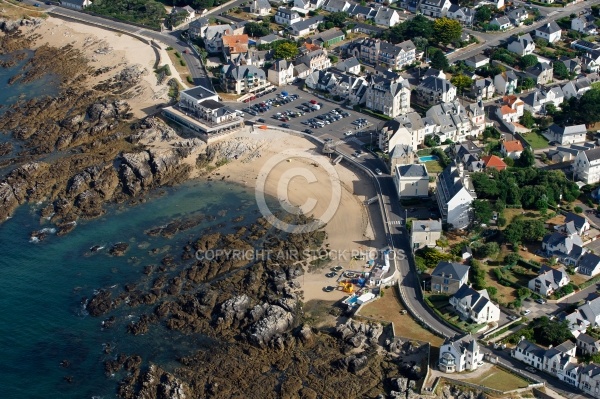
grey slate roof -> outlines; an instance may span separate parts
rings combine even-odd
[[[427,231],[432,232],[442,232],[442,225],[441,220],[412,220],[412,232],[425,232]]]
[[[209,89],[202,86],[197,86],[192,88],[184,90],[183,92],[192,97],[199,99],[211,97],[217,95],[217,93]]]
[[[317,15],[308,19],[294,23],[292,27],[297,30],[300,31],[307,29],[311,26],[317,24],[318,24],[323,21],[324,21],[324,16],[318,15]]]
[[[522,340],[517,344],[516,348],[518,349],[520,348],[523,352],[530,353],[539,358],[543,358],[544,355],[546,351],[545,349],[527,340]]]
[[[412,165],[401,165],[397,167],[400,176],[405,177],[426,177],[428,176],[425,165],[419,164],[414,164]]]
[[[594,270],[598,265],[600,262],[600,256],[590,252],[586,252],[583,256],[582,255],[578,262],[578,267],[583,268],[590,270]]]
[[[249,74],[256,75],[260,77],[265,78],[265,72],[261,69],[251,65],[242,65],[240,66],[228,65],[223,67],[223,73],[228,77],[238,80],[246,78]]]
[[[535,30],[537,31],[549,34],[555,33],[561,31],[561,29],[558,24],[554,21],[552,21],[539,27]]]
[[[456,280],[460,280],[464,278],[468,273],[470,268],[469,266],[457,263],[445,262],[445,261],[439,263],[431,274],[433,276],[443,276],[452,279]]]
[[[577,336],[577,340],[585,343],[592,344],[596,343],[598,340],[591,336],[585,333],[582,333]]]
[[[586,224],[587,220],[584,216],[581,216],[576,214],[572,212],[570,212],[565,215],[565,223],[573,222],[575,227],[577,230],[581,230],[584,225]]]
[[[453,87],[454,87],[450,81],[433,76],[429,76],[417,87],[437,92],[441,92],[443,93],[449,91]]]
[[[465,284],[464,283],[454,295],[454,299],[455,298],[461,301],[466,300],[469,307],[471,307],[474,312],[478,313],[490,302],[488,294],[486,290],[477,291]]]
[[[589,162],[594,161],[595,161],[600,159],[600,146],[599,148],[592,149],[584,152]]]
[[[200,103],[203,107],[211,109],[219,109],[225,107],[225,105],[217,101],[210,99],[209,99],[201,102]]]

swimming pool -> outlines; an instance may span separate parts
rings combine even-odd
[[[437,156],[433,155],[429,155],[425,156],[419,157],[419,159],[422,163],[423,162],[435,161],[439,159]]]
[[[354,295],[347,299],[346,303],[350,306],[354,306],[356,303],[358,299],[358,296]]]

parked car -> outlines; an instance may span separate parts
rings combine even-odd
[[[313,131],[309,129],[306,129],[302,131],[306,133],[309,134],[313,134]]]
[[[282,123],[280,126],[283,128],[290,128],[290,125],[286,123]]]
[[[258,117],[257,122],[261,123],[265,123],[265,120],[263,118],[259,118]]]
[[[529,366],[524,369],[530,372],[530,373],[534,373],[534,375],[537,371],[536,369],[530,366]]]
[[[547,301],[545,299],[541,298],[537,299],[534,301],[539,304],[543,304],[542,305],[546,303]]]
[[[522,314],[525,316],[529,315],[531,312],[531,310],[529,309],[524,309],[526,310],[522,311]]]
[[[325,288],[324,286],[324,291],[327,292],[331,292],[336,288],[332,286],[326,286]]]
[[[512,321],[517,320],[519,317],[515,315],[509,315],[507,318]]]
[[[337,272],[333,271],[328,273],[325,276],[329,278],[332,278],[336,276],[337,274]]]
[[[375,172],[377,175],[382,175],[382,171],[378,168],[377,169],[376,167]]]

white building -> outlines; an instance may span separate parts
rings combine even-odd
[[[268,0],[253,0],[250,6],[250,12],[256,14],[260,16],[266,16],[270,14],[271,12],[271,6]]]
[[[456,98],[457,92],[456,87],[448,80],[432,76],[429,76],[415,88],[415,94],[419,102],[432,105],[444,102],[447,103],[452,101]]]
[[[442,225],[441,220],[413,220],[411,227],[411,248],[413,252],[421,248],[428,247],[435,247],[437,241],[441,238],[442,232]]]
[[[573,164],[574,174],[575,178],[587,184],[594,184],[600,182],[600,147],[586,151],[580,151],[577,155]]]
[[[377,14],[375,15],[374,20],[377,25],[385,26],[389,28],[394,26],[400,22],[400,16],[396,10],[385,7],[382,7],[377,10]]]
[[[528,284],[528,288],[539,295],[545,296],[549,296],[562,287],[570,283],[570,279],[564,267],[559,269],[552,269],[545,265],[543,265],[540,269],[538,276],[530,280]]]
[[[552,21],[535,29],[535,36],[546,40],[550,43],[555,43],[561,39],[561,29],[556,22]]]
[[[592,363],[581,369],[579,376],[579,389],[583,391],[591,396],[595,398],[600,398],[600,365]]]
[[[454,229],[463,229],[469,226],[472,220],[472,209],[471,204],[476,197],[475,191],[469,176],[465,173],[463,165],[452,164],[445,168],[443,172],[439,174],[436,183],[436,190],[435,195],[437,203],[443,222],[448,224],[449,228]]]
[[[419,197],[428,197],[428,191],[429,179],[427,170],[424,164],[414,164],[412,165],[397,165],[394,175],[394,182],[400,199]]]
[[[455,340],[446,340],[440,349],[438,368],[442,371],[448,373],[471,371],[476,370],[483,360],[483,354],[480,350],[476,338],[469,335],[467,335]]]
[[[434,292],[442,293],[447,295],[451,295],[457,292],[462,286],[467,284],[469,271],[470,267],[462,264],[443,261],[438,264],[431,274],[431,287]]]
[[[524,149],[522,143],[518,140],[513,140],[511,141],[506,141],[502,142],[501,147],[501,153],[503,157],[508,157],[514,159],[518,159],[521,155]]]
[[[420,115],[414,111],[401,115],[391,120],[385,122],[380,128],[378,138],[378,145],[380,149],[386,153],[391,154],[398,146],[403,145],[412,148],[416,148],[422,144],[427,133],[427,129]],[[414,162],[402,162],[406,164]]]
[[[477,291],[465,284],[450,298],[450,303],[463,320],[468,320],[474,323],[479,324],[498,322],[500,318],[500,308],[490,300],[489,295],[486,289]]]
[[[451,4],[450,0],[424,0],[419,3],[420,5],[420,10],[422,14],[426,16],[430,16],[436,18],[440,18],[446,16],[447,12],[450,8]]]
[[[237,66],[230,64],[222,67],[221,80],[221,86],[225,92],[239,94],[256,92],[268,85],[264,70],[250,65],[243,65]]]
[[[285,60],[278,60],[273,63],[270,69],[269,67],[268,73],[267,80],[271,83],[277,86],[283,86],[291,83],[294,79],[294,67],[292,63]]]
[[[64,7],[69,8],[77,10],[82,10],[92,4],[93,3],[89,0],[61,0],[60,4]]]
[[[360,75],[361,69],[361,67],[360,63],[356,57],[351,57],[347,59],[339,62],[334,67],[342,71],[350,73],[356,75]]]
[[[572,97],[580,97],[586,92],[592,88],[591,83],[587,77],[581,77],[574,80],[571,80],[565,84],[562,88],[564,95],[564,99],[568,100]]]
[[[275,15],[275,22],[280,25],[289,26],[301,21],[302,19],[299,14],[295,11],[284,7],[280,7],[277,11]]]
[[[554,124],[549,127],[549,129],[544,132],[544,136],[550,141],[555,141],[561,145],[567,145],[577,143],[582,143],[586,141],[587,130],[584,124],[579,125],[567,126],[561,126]]]
[[[577,272],[584,275],[592,277],[596,276],[600,271],[600,256],[590,252],[587,252],[580,257],[577,263]]]
[[[587,36],[592,35],[597,35],[597,28],[595,24],[595,17],[590,13],[585,13],[571,20],[571,29],[582,33]]]
[[[371,82],[367,88],[362,101],[365,103],[367,108],[380,112],[385,115],[393,118],[405,113],[409,112],[410,106],[410,87],[408,81],[400,77],[396,79],[389,79],[377,76],[372,76]]]
[[[514,36],[509,39],[507,49],[521,56],[529,55],[533,53],[535,49],[535,45],[534,41],[529,33],[519,36]]]

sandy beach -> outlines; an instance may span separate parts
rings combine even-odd
[[[282,199],[282,187],[286,188],[288,201],[295,206],[316,201],[314,208],[308,213],[319,219],[326,213],[334,196],[331,191],[335,180],[339,181],[341,188],[341,195],[331,218],[324,229],[327,233],[327,243],[331,253],[332,262],[330,266],[307,274],[303,278],[302,284],[306,302],[313,299],[336,300],[348,295],[340,291],[324,292],[323,288],[328,285],[336,285],[336,278],[329,278],[325,276],[331,266],[341,265],[347,270],[364,271],[365,261],[353,260],[351,253],[374,251],[385,246],[385,237],[379,237],[375,240],[366,206],[363,202],[376,195],[370,180],[350,169],[342,162],[332,167],[336,174],[332,176],[325,165],[331,165],[330,159],[318,151],[316,145],[307,139],[274,130],[260,130],[253,133],[248,131],[238,136],[245,139],[261,141],[260,157],[248,162],[231,162],[219,168],[216,172],[226,176],[228,180],[252,187],[256,185],[259,175],[266,165],[269,172],[265,182],[265,193]],[[299,155],[288,156],[281,153],[288,149]],[[295,175],[290,180],[289,175]],[[308,177],[303,177],[306,172]]]
[[[37,33],[41,36],[32,47],[35,48],[46,44],[55,47],[70,45],[79,50],[87,57],[90,66],[96,69],[106,68],[108,71],[88,80],[90,87],[115,75],[128,65],[139,65],[145,69],[142,81],[131,97],[127,99],[135,116],[141,118],[147,116],[150,111],[154,111],[156,106],[169,100],[168,95],[167,78],[161,85],[157,84],[157,77],[153,70],[156,60],[155,52],[152,47],[128,35],[99,28],[71,21],[67,22],[58,18],[49,17],[40,25],[29,28],[23,28],[25,32]],[[174,77],[187,87],[179,78],[164,48],[159,50],[161,57],[160,65],[169,64]]]

